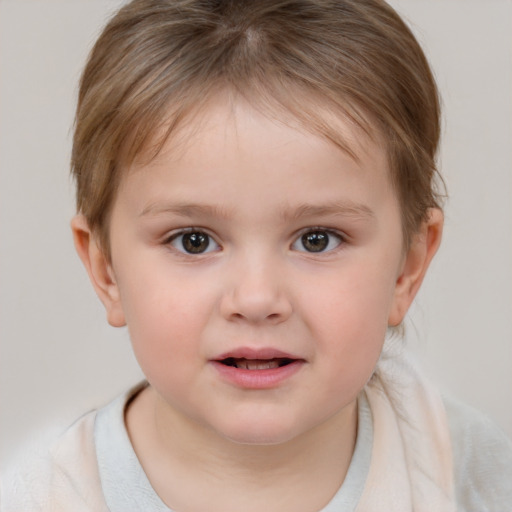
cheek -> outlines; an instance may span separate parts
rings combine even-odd
[[[211,314],[215,298],[209,288],[184,278],[178,274],[170,275],[158,271],[158,266],[147,265],[154,270],[139,273],[127,283],[120,283],[121,298],[133,348],[140,365],[148,377],[153,373],[169,372],[169,364],[183,372],[186,365],[180,367],[179,363],[186,361],[189,366],[201,350],[201,334]]]
[[[348,266],[334,276],[326,276],[323,282],[316,279],[308,294],[304,296],[303,304],[309,304],[309,313],[304,315],[309,319],[310,328],[319,341],[320,349],[330,353],[334,357],[364,365],[366,360],[375,361],[380,353],[387,329],[388,317],[393,298],[393,280],[389,272],[383,272],[380,263]]]
[[[344,294],[337,300],[333,300],[323,308],[318,308],[317,314],[318,322],[314,325],[317,331],[313,333],[317,341],[317,357],[325,362],[325,370],[322,377],[327,393],[332,399],[334,406],[338,403],[345,404],[355,399],[360,391],[372,376],[380,356],[387,330],[387,322],[382,310],[382,304],[373,297],[361,292],[361,289],[356,287],[349,295]]]

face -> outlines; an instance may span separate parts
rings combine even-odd
[[[390,319],[397,307],[397,289],[404,263],[399,205],[391,185],[385,150],[339,119],[339,127],[358,155],[357,161],[331,143],[300,128],[268,119],[243,102],[217,101],[199,120],[168,142],[159,156],[147,165],[134,165],[124,177],[113,207],[110,227],[112,299],[107,308],[115,324],[127,323],[136,356],[154,391],[160,396],[164,413],[239,443],[284,443],[342,415],[349,409],[374,370]]]

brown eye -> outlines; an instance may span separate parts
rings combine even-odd
[[[316,253],[327,252],[336,248],[343,242],[342,237],[330,231],[318,229],[316,230],[312,230],[305,233],[297,240],[292,244],[292,249],[304,252]]]
[[[187,252],[194,253],[201,253],[206,251],[209,245],[209,237],[203,233],[199,232],[195,233],[190,233],[183,235],[182,243],[184,248]]]
[[[191,232],[179,233],[172,238],[171,243],[172,246],[179,251],[190,254],[201,254],[209,252],[216,249],[218,246],[208,234],[200,231],[193,231]]]
[[[320,252],[324,251],[327,247],[329,242],[329,235],[325,232],[317,231],[304,234],[301,238],[302,244],[305,249],[310,252]]]

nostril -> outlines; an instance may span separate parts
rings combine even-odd
[[[220,305],[221,313],[223,317],[232,321],[244,321],[255,323],[268,322],[272,324],[276,324],[286,320],[290,316],[292,309],[290,302],[286,296],[272,289],[269,283],[264,287],[249,286],[246,281],[233,289],[228,291],[224,294]]]

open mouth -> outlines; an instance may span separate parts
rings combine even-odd
[[[288,365],[294,362],[294,359],[284,358],[260,359],[252,359],[229,357],[218,361],[223,364],[223,365],[247,370],[262,370],[280,368]]]
[[[212,361],[221,378],[229,384],[242,389],[271,389],[282,385],[298,373],[306,366],[306,360],[289,353],[285,353],[272,347],[268,348],[256,349],[242,347],[220,355]]]

